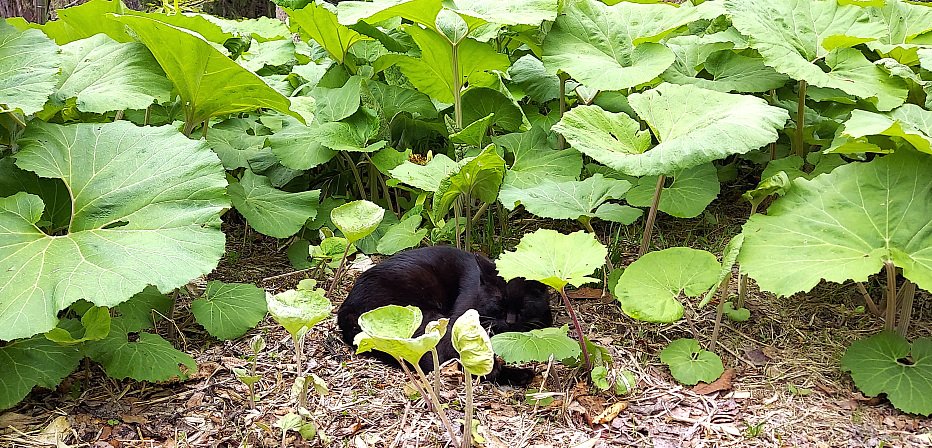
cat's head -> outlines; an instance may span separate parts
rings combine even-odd
[[[522,332],[551,326],[553,322],[552,314],[549,302],[551,295],[547,286],[539,282],[526,280],[522,278],[516,278],[509,281],[505,286],[505,294],[495,302],[485,301],[486,310],[479,310],[482,317],[484,326],[493,334],[507,332]]]

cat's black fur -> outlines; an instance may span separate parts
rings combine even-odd
[[[493,262],[485,257],[447,246],[436,246],[410,250],[394,255],[361,274],[338,311],[338,323],[344,340],[352,346],[355,336],[362,331],[357,322],[361,314],[385,305],[416,306],[422,311],[423,321],[415,336],[422,334],[427,323],[445,317],[450,319],[450,325],[469,309],[477,309],[483,326],[492,334],[513,331],[526,331],[552,325],[552,315],[549,303],[549,290],[540,282],[514,279],[506,283],[498,274]],[[497,361],[493,372],[486,378],[492,381],[511,384],[526,384],[533,376],[533,371],[508,367]],[[437,346],[440,362],[457,357],[448,333]],[[428,354],[419,363],[425,372],[433,369],[433,360]]]

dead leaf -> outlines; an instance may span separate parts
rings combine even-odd
[[[767,355],[761,348],[753,348],[755,349],[745,351],[745,358],[753,364],[759,366],[765,365],[773,359]]]
[[[0,414],[0,428],[6,428],[8,427],[23,430],[27,425],[36,423],[36,419],[26,415],[13,412],[8,412],[6,413]]]
[[[858,409],[858,402],[852,399],[840,401],[836,403],[838,407],[844,410],[852,411]]]
[[[202,404],[205,397],[205,393],[201,392],[196,392],[187,400],[185,405],[186,409],[188,409],[200,406]]]
[[[566,292],[567,296],[572,299],[597,299],[602,297],[603,290],[601,288],[584,287]]]
[[[63,439],[67,433],[72,428],[66,416],[58,416],[44,428],[36,438],[41,442],[57,445],[57,442]]]
[[[123,422],[133,424],[144,424],[148,423],[148,419],[143,416],[128,414],[121,414],[120,417]]]
[[[733,381],[736,375],[736,370],[733,368],[729,368],[716,380],[711,383],[705,383],[701,382],[694,386],[692,390],[697,393],[703,395],[707,395],[715,392],[731,390],[733,386]]]
[[[592,395],[584,395],[580,396],[577,396],[573,404],[579,406],[575,408],[572,404],[568,409],[582,415],[584,419],[590,426],[594,425],[597,417],[606,410],[605,400],[601,397]]]
[[[621,401],[612,405],[607,408],[602,412],[595,417],[593,421],[590,422],[590,424],[605,424],[610,422],[616,418],[620,412],[627,408],[628,404],[626,401]]]
[[[595,436],[595,437],[574,446],[572,447],[575,448],[594,448],[598,442],[600,438],[599,436]]]

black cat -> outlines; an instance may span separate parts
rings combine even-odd
[[[423,321],[415,336],[422,334],[427,323],[445,317],[450,319],[450,325],[469,309],[476,309],[483,325],[491,334],[513,331],[524,331],[551,326],[552,318],[547,287],[541,283],[517,278],[506,283],[498,274],[493,262],[485,257],[447,246],[436,246],[409,250],[390,257],[359,276],[348,296],[338,310],[338,322],[344,341],[353,346],[354,337],[361,331],[357,321],[361,314],[385,305],[416,306],[422,311]],[[520,385],[527,384],[533,376],[533,371],[504,366],[497,359],[494,369],[487,379],[494,382]],[[449,330],[437,347],[440,363],[458,356],[452,345]],[[433,369],[432,357],[428,353],[419,363],[425,372]],[[373,353],[381,359],[388,359],[384,354]]]

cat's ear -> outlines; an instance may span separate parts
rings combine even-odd
[[[498,277],[498,273],[493,263],[481,255],[475,253],[476,262],[480,272],[480,284],[494,283]]]

